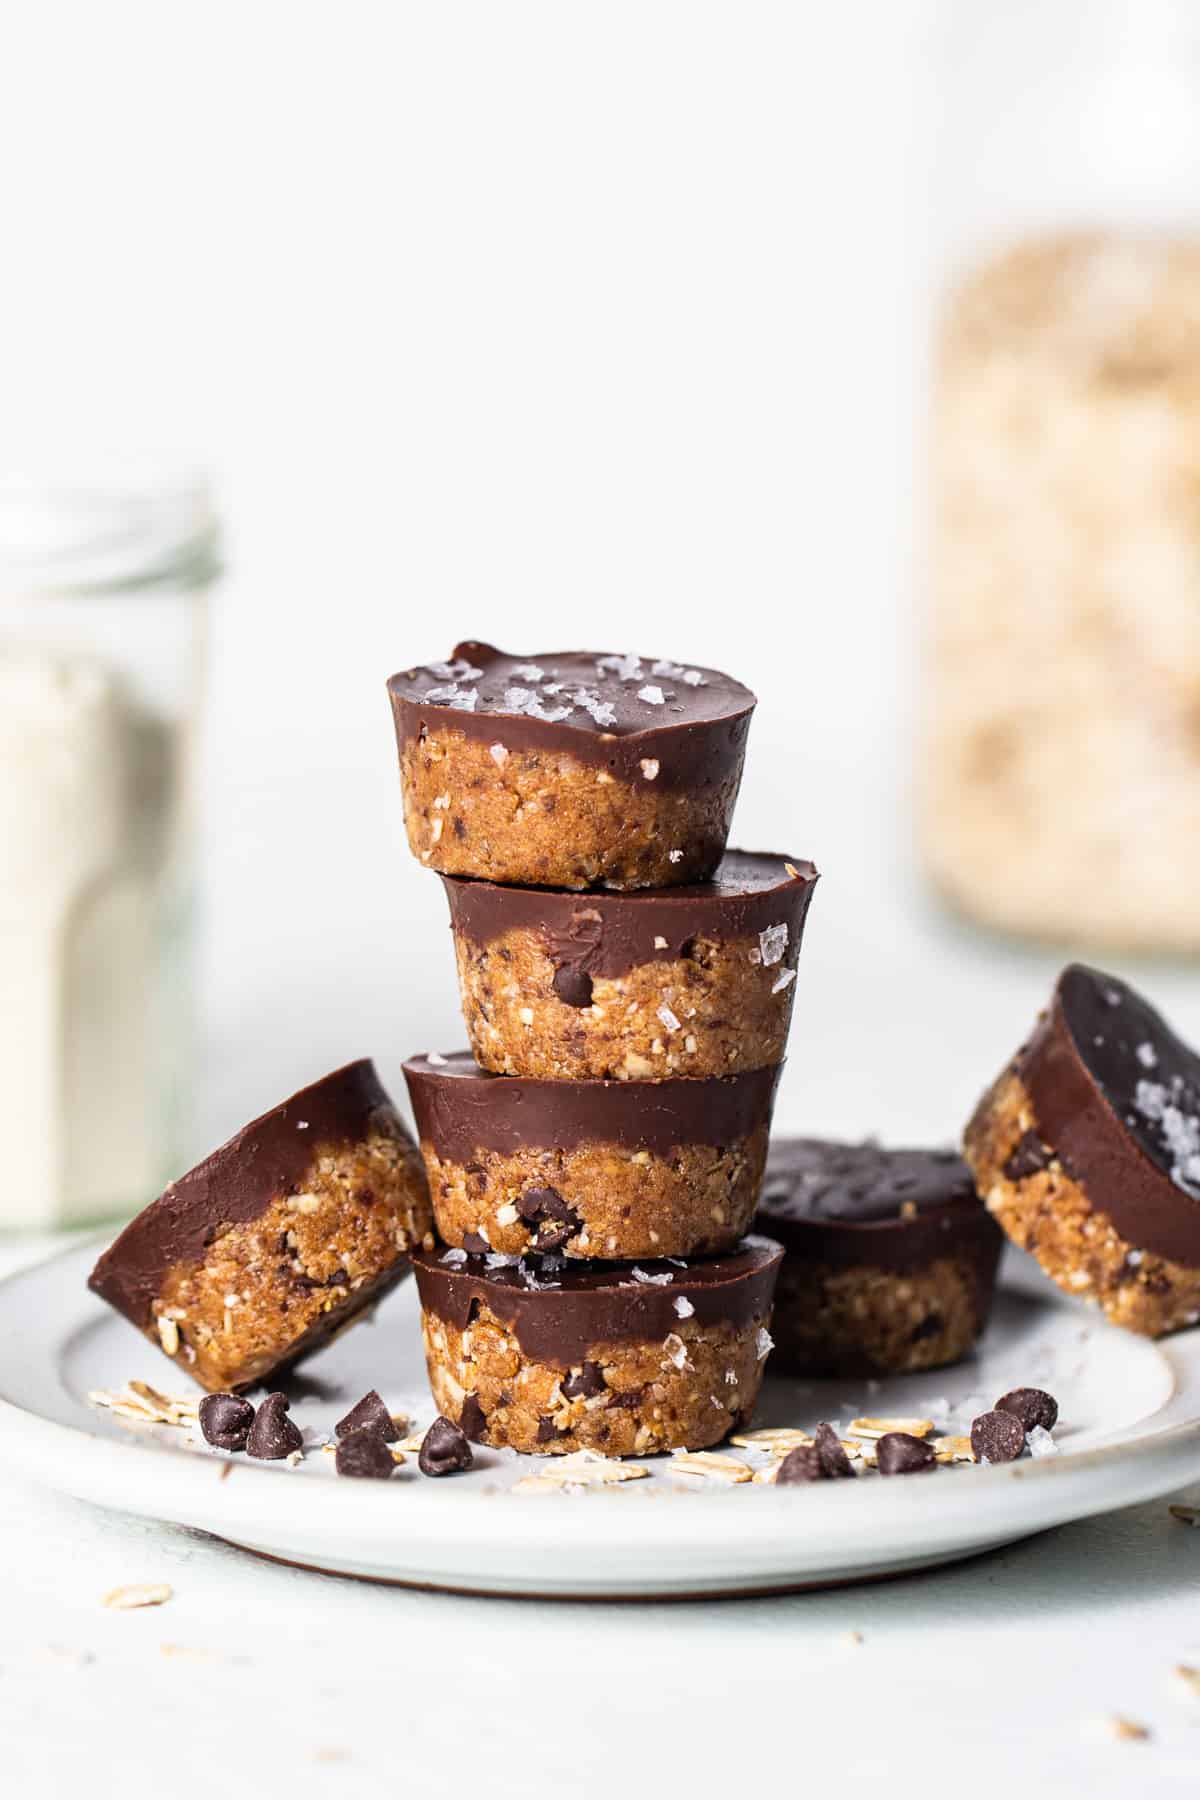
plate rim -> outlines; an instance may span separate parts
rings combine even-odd
[[[411,1566],[412,1558],[463,1539],[455,1523],[470,1518],[469,1561],[476,1567],[545,1549],[549,1505],[561,1554],[585,1541],[572,1530],[563,1544],[565,1520],[583,1504],[588,1546],[595,1552],[663,1548],[665,1535],[651,1524],[657,1513],[615,1491],[526,1496],[489,1484],[427,1483],[405,1475],[404,1525],[397,1531],[396,1496],[376,1483],[303,1479],[293,1483],[286,1508],[263,1480],[284,1475],[283,1467],[197,1456],[195,1449],[158,1438],[121,1440],[43,1415],[10,1395],[8,1377],[0,1370],[0,1428],[7,1428],[13,1467],[50,1488],[130,1514],[200,1529],[231,1542],[268,1537],[281,1557],[322,1567],[317,1543],[328,1540],[336,1569],[336,1545],[350,1541],[366,1561],[377,1551],[389,1569]],[[947,1561],[966,1552],[1162,1495],[1200,1475],[1200,1327],[1167,1340],[1139,1340],[1162,1358],[1171,1385],[1162,1403],[1133,1437],[972,1472],[969,1484],[939,1487],[935,1545]],[[746,1504],[732,1490],[659,1490],[672,1495],[670,1549],[675,1566],[726,1538],[736,1553],[709,1593],[756,1586],[755,1570],[774,1569],[776,1588],[821,1583],[820,1565],[831,1561],[828,1547],[816,1564],[804,1557],[814,1549],[794,1527],[796,1490],[763,1490],[756,1503],[756,1530],[728,1532],[725,1522]],[[879,1506],[877,1483],[804,1489],[807,1521],[842,1554],[839,1573],[881,1553],[856,1522]],[[930,1516],[921,1482],[889,1484],[888,1540],[921,1553],[920,1521]],[[0,1324],[13,1290],[48,1278],[59,1263],[82,1259],[95,1239],[89,1235],[0,1278]],[[592,1597],[667,1594],[682,1583],[664,1574],[627,1586],[602,1573]],[[1194,1358],[1195,1414],[1154,1425],[1154,1420],[1179,1404],[1188,1375],[1179,1365],[1179,1344]],[[473,1577],[462,1568],[442,1581],[434,1570],[378,1578],[442,1589],[470,1587]],[[566,1590],[516,1578],[475,1591],[554,1594]],[[488,1472],[502,1478],[508,1458],[486,1446]],[[790,1580],[786,1571],[788,1543],[806,1572]],[[1094,1482],[1104,1470],[1120,1479]]]

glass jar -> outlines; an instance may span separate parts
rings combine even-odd
[[[127,469],[71,481],[0,480],[0,1125],[6,1148],[5,1181],[0,1187],[0,1228],[44,1228],[125,1214],[154,1195],[177,1168],[190,1071],[196,756],[207,594],[218,569],[218,530],[206,486],[200,479]]]
[[[921,841],[928,874],[956,907],[986,924],[1049,939],[1136,950],[1200,951],[1200,10],[1183,0],[997,7],[956,1],[941,17],[943,126],[936,160],[938,259],[945,281],[935,347],[930,443],[932,530],[919,784]]]

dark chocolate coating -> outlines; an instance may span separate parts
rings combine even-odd
[[[478,1256],[459,1263],[445,1261],[446,1251],[414,1252],[412,1259],[422,1308],[462,1330],[470,1323],[475,1302],[485,1306],[513,1332],[528,1359],[565,1369],[581,1366],[598,1346],[620,1342],[661,1342],[682,1324],[673,1302],[683,1296],[694,1309],[690,1316],[700,1326],[728,1325],[741,1329],[769,1315],[781,1253],[780,1246],[760,1237],[747,1237],[728,1255],[688,1262],[648,1261],[638,1264],[567,1261],[552,1273],[536,1270],[537,1258],[494,1268]],[[669,1275],[669,1282],[639,1281],[632,1273],[634,1266],[655,1277]],[[524,1279],[523,1268],[535,1265],[537,1287]]]
[[[818,872],[810,861],[770,854],[728,851],[711,881],[666,889],[581,894],[504,885],[443,874],[455,934],[483,948],[510,930],[536,931],[544,940],[547,954],[557,969],[605,978],[618,976],[643,963],[678,960],[695,937],[720,942],[755,937],[773,925],[787,924],[788,934],[784,963],[794,965]]]
[[[1050,1006],[1017,1061],[1017,1071],[1030,1096],[1039,1136],[1126,1241],[1185,1267],[1200,1267],[1200,1058],[1178,1038],[1156,1010],[1119,979],[1076,963],[1061,973]],[[1198,1148],[1193,1166],[1185,1144],[1168,1144],[1160,1105],[1168,1105],[1177,1134],[1195,1127]]]
[[[790,1254],[838,1268],[871,1267],[902,1273],[917,1271],[944,1254],[968,1258],[974,1267],[981,1294],[990,1294],[1004,1237],[977,1195],[969,1167],[954,1151],[888,1150],[871,1143],[855,1144],[801,1138],[772,1140],[755,1226],[778,1239]]]
[[[452,660],[482,671],[476,680],[449,680],[428,664],[395,674],[388,681],[398,742],[418,737],[421,728],[458,731],[487,743],[500,742],[511,752],[567,753],[628,782],[645,782],[642,760],[658,761],[657,785],[663,788],[704,787],[719,784],[740,768],[756,698],[744,685],[717,671],[704,668],[687,671],[702,678],[699,684],[653,673],[653,659],[642,659],[639,673],[628,679],[599,663],[618,660],[601,652],[556,652],[527,657],[509,655],[485,643],[469,641],[456,645]],[[538,695],[543,718],[513,710],[505,695],[515,689]],[[571,697],[581,690],[613,712],[601,722]],[[429,693],[443,694],[476,695],[473,711],[454,706],[447,698],[428,699]],[[662,691],[663,704],[652,704],[637,697],[645,686]],[[517,672],[531,664],[544,672],[538,681]],[[546,693],[547,684],[563,687],[559,694]],[[566,707],[564,719],[552,715]]]
[[[525,1148],[575,1149],[599,1142],[663,1155],[682,1144],[724,1145],[747,1137],[758,1125],[769,1124],[780,1068],[766,1068],[723,1077],[637,1082],[614,1080],[551,1080],[493,1075],[480,1069],[468,1052],[459,1052],[436,1064],[426,1056],[411,1058],[403,1066],[419,1134],[445,1160],[465,1165],[480,1148],[508,1155]]]
[[[152,1304],[169,1269],[180,1263],[202,1261],[219,1225],[246,1223],[262,1215],[276,1197],[300,1190],[318,1150],[358,1142],[370,1132],[373,1114],[385,1108],[399,1129],[390,1100],[371,1062],[364,1058],[323,1077],[250,1123],[139,1213],[99,1259],[87,1285],[142,1329],[150,1323]]]

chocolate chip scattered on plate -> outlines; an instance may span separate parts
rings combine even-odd
[[[288,1397],[279,1391],[268,1395],[258,1407],[247,1436],[246,1449],[250,1456],[262,1460],[280,1460],[301,1449],[303,1444],[302,1432],[287,1415],[290,1405]]]
[[[433,1476],[444,1476],[469,1469],[474,1461],[471,1446],[462,1430],[448,1418],[440,1415],[430,1427],[422,1443],[418,1457],[418,1465],[423,1474]]]
[[[370,1479],[389,1479],[396,1466],[389,1444],[377,1429],[365,1426],[342,1437],[335,1454],[335,1468],[339,1476]]]
[[[930,1470],[936,1468],[936,1455],[932,1444],[905,1432],[888,1432],[878,1439],[876,1450],[877,1467],[882,1476],[905,1475]]]
[[[1046,1391],[1035,1388],[1022,1387],[1010,1391],[995,1402],[995,1410],[1010,1414],[1018,1419],[1027,1433],[1038,1427],[1048,1431],[1052,1430],[1059,1416],[1058,1404],[1054,1397]]]
[[[198,1418],[203,1436],[210,1445],[230,1451],[240,1451],[246,1448],[248,1434],[255,1417],[255,1409],[248,1401],[231,1393],[213,1393],[205,1396],[199,1403]]]
[[[337,1438],[344,1438],[356,1431],[366,1429],[373,1430],[387,1442],[397,1441],[400,1434],[385,1404],[377,1390],[373,1389],[366,1393],[334,1427]]]
[[[819,1481],[827,1478],[817,1447],[813,1444],[800,1446],[790,1451],[779,1463],[774,1485],[790,1485]]]
[[[1026,1434],[1022,1421],[1009,1411],[991,1410],[980,1415],[973,1421],[970,1434],[972,1448],[977,1461],[995,1464],[1015,1461],[1024,1453]]]
[[[834,1479],[855,1478],[855,1470],[837,1434],[829,1422],[821,1422],[816,1428],[814,1436],[814,1447],[820,1463],[822,1473],[825,1477]]]

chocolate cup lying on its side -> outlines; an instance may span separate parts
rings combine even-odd
[[[239,1390],[274,1378],[319,1348],[408,1273],[407,1250],[433,1241],[428,1190],[419,1155],[369,1061],[363,1060],[332,1073],[260,1117],[171,1186],[131,1222],[96,1264],[88,1284],[196,1381],[212,1391]]]
[[[967,1129],[964,1149],[990,1211],[1014,1242],[1031,1252],[1047,1274],[1069,1294],[1099,1305],[1112,1323],[1153,1337],[1200,1322],[1200,1058],[1135,991],[1117,978],[1079,964],[1065,968],[1031,1038],[983,1097]]]

